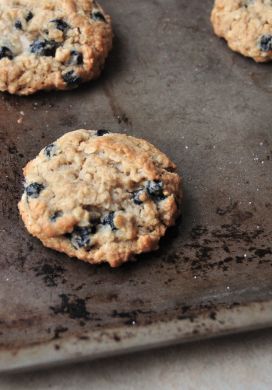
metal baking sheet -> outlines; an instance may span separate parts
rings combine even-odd
[[[97,357],[122,352],[272,325],[272,198],[272,164],[271,105],[272,81],[271,64],[258,64],[230,51],[224,42],[213,35],[209,21],[212,1],[184,0],[103,0],[103,4],[113,18],[115,36],[114,47],[101,78],[74,91],[42,93],[26,98],[2,94],[0,98],[1,179],[0,188],[0,260],[1,272],[0,295],[0,367],[2,371]],[[94,267],[43,247],[40,242],[27,234],[18,215],[17,204],[22,188],[21,168],[45,146],[66,132],[79,128],[105,128],[146,138],[167,153],[176,163],[184,179],[184,196],[183,215],[176,228],[170,230],[157,252],[139,257],[138,262],[127,264],[118,269],[111,269],[106,265]]]

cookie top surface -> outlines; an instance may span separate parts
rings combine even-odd
[[[258,62],[262,62],[271,61],[272,57],[272,0],[216,0],[212,13],[211,18],[215,33],[226,40],[230,48],[246,56],[251,57]]]
[[[30,94],[42,89],[69,89],[78,86],[81,82],[90,80],[99,76],[105,60],[112,44],[112,32],[110,16],[106,15],[97,2],[90,0],[1,0],[0,5],[0,90],[23,95]]]
[[[152,250],[157,248],[160,237],[164,235],[167,227],[173,225],[178,215],[181,195],[181,180],[174,165],[167,156],[146,141],[122,134],[109,133],[104,130],[92,131],[78,130],[66,134],[53,143],[44,148],[36,158],[28,163],[24,169],[25,183],[25,190],[19,203],[19,209],[24,222],[29,232],[40,239],[45,245],[91,263],[109,262],[113,266],[117,266],[126,261],[135,254]]]

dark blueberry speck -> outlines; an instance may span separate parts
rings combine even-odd
[[[44,150],[45,155],[49,158],[53,157],[55,154],[56,150],[56,146],[55,144],[51,144],[47,146],[46,146]]]
[[[263,35],[261,38],[260,43],[260,47],[262,51],[267,52],[272,50],[272,35],[268,34],[267,35]]]
[[[106,20],[103,14],[99,11],[93,11],[91,15],[91,17],[94,21],[105,22],[106,22]]]
[[[103,136],[110,133],[108,130],[104,129],[101,129],[97,130],[97,131],[96,135],[99,136]]]
[[[25,188],[25,191],[28,197],[34,198],[38,198],[41,191],[45,188],[43,184],[37,183],[36,182],[29,185]]]
[[[57,211],[50,217],[50,221],[54,223],[55,221],[56,223],[56,220],[62,216],[63,216],[63,212],[61,211]]]
[[[22,30],[22,25],[21,21],[17,20],[15,23],[15,28],[21,30]]]
[[[96,226],[100,224],[101,222],[99,217],[95,216],[90,216],[89,221],[92,227],[93,227],[93,231],[95,232],[96,230]]]
[[[133,193],[132,197],[133,201],[136,205],[140,205],[144,202],[142,200],[141,202],[140,196],[143,194],[144,190],[145,189],[140,189],[134,192]]]
[[[71,243],[75,249],[86,248],[86,249],[90,249],[91,243],[90,235],[95,233],[95,228],[91,226],[85,227],[81,227],[77,226],[73,231],[72,233],[66,234],[66,238],[70,239]]]
[[[71,55],[69,63],[72,65],[79,65],[83,64],[83,57],[82,53],[75,50],[72,50],[71,53]]]
[[[161,181],[156,180],[154,181],[148,181],[146,188],[149,195],[153,200],[159,201],[165,199],[165,197],[163,193],[163,185]]]
[[[3,58],[9,58],[11,60],[13,57],[13,55],[11,51],[8,47],[4,46],[3,46],[1,47],[0,48],[0,61]]]
[[[59,18],[60,19],[55,19],[50,21],[53,23],[55,23],[57,29],[63,32],[64,32],[71,27],[66,23],[66,22]]]
[[[117,229],[114,223],[114,214],[115,214],[112,210],[111,212],[104,216],[101,221],[103,225],[110,225],[111,229],[113,230],[117,230]]]
[[[53,40],[44,40],[36,39],[30,46],[30,52],[41,56],[50,56],[54,57],[58,46],[57,42],[56,42]]]
[[[26,16],[25,19],[27,22],[31,20],[33,17],[34,16],[32,12],[30,10],[29,12]]]
[[[81,78],[72,70],[70,71],[69,71],[62,76],[66,84],[70,87],[74,87],[78,86],[81,81]]]

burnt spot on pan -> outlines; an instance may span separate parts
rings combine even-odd
[[[123,311],[113,310],[111,316],[114,318],[119,319],[126,325],[131,325],[133,326],[138,324],[139,323],[143,323],[147,324],[152,322],[152,316],[154,312],[150,310],[145,310],[137,309],[135,310],[127,311]]]
[[[79,291],[83,289],[86,285],[86,283],[83,283],[73,288],[75,291]]]
[[[43,281],[47,287],[56,287],[60,281],[63,283],[63,276],[66,270],[61,266],[60,265],[44,263],[34,267],[33,269],[35,273],[35,276],[40,277],[41,277]]]
[[[83,336],[79,336],[78,339],[81,340],[86,340],[87,341],[91,339],[87,336],[85,335],[81,335]]]
[[[228,206],[224,207],[219,207],[216,209],[216,213],[221,216],[223,216],[230,213],[236,208],[237,208],[238,204],[237,200],[236,202],[231,202]]]
[[[171,269],[174,267],[177,274],[186,272],[190,272],[193,278],[203,278],[208,277],[212,271],[225,273],[237,266],[247,266],[251,263],[258,265],[264,263],[272,262],[271,253],[272,255],[272,247],[263,244],[266,240],[266,235],[265,231],[262,227],[258,226],[254,229],[248,229],[248,227],[238,224],[225,224],[214,228],[205,226],[198,225],[192,228],[190,235],[190,239],[186,240],[182,246],[176,251],[165,254],[163,266]],[[165,281],[169,284],[169,278]]]
[[[209,318],[214,321],[215,319],[216,321],[216,315],[217,315],[215,311],[211,311],[209,314]]]
[[[176,309],[178,313],[176,317],[180,320],[188,320],[193,323],[197,320],[200,315],[201,315],[212,321],[217,321],[221,323],[223,322],[218,319],[218,312],[223,309],[230,310],[236,307],[241,305],[237,301],[231,304],[211,302],[212,301],[207,301],[208,302],[193,305],[182,304],[181,307],[177,307]]]
[[[195,316],[192,311],[192,306],[185,304],[180,307],[182,308],[177,308],[178,313],[177,318],[181,320],[188,319],[192,322],[194,321]]]
[[[68,331],[68,328],[66,327],[61,326],[57,326],[54,330],[54,334],[53,338],[54,340],[57,339],[61,338],[61,335]]]
[[[0,152],[1,158],[1,166],[0,185],[1,191],[0,214],[9,220],[12,220],[16,219],[16,225],[17,223],[17,204],[22,193],[21,189],[22,177],[21,170],[23,154],[21,152],[18,146],[14,142],[14,138],[5,131],[0,130],[0,138],[1,148]]]
[[[107,98],[114,118],[117,120],[118,124],[124,124],[131,127],[132,126],[132,122],[125,111],[122,109],[118,102],[111,85],[108,81],[104,86],[104,92]]]
[[[50,308],[53,312],[55,314],[60,314],[67,315],[72,319],[80,319],[89,320],[90,318],[90,312],[87,310],[86,305],[86,301],[88,298],[83,299],[73,295],[61,294],[59,296],[61,300],[60,304],[56,306]]]
[[[118,124],[122,124],[123,123],[127,125],[131,125],[131,122],[128,116],[123,112],[123,113],[118,114],[120,115],[116,115],[117,120],[118,122]]]
[[[260,228],[252,229],[250,230],[246,229],[240,225],[225,224],[220,226],[222,227],[220,228],[211,230],[211,236],[215,238],[221,239],[227,239],[232,241],[233,242],[241,242],[250,243],[254,242],[254,240],[264,233],[264,230]]]
[[[116,342],[120,342],[121,340],[121,338],[118,334],[114,333],[113,337]]]
[[[263,248],[255,249],[255,250],[253,249],[256,256],[259,256],[257,257],[262,258],[268,255],[272,255],[272,248],[270,247],[266,247],[268,248]]]
[[[253,217],[253,213],[251,211],[245,210],[240,210],[239,208],[239,204],[236,200],[235,202],[231,201],[226,207],[217,207],[216,212],[219,216],[225,216],[229,214],[231,218],[232,223],[235,224],[241,224],[247,220]],[[252,208],[255,212],[256,211],[253,205]]]
[[[198,238],[206,234],[207,232],[208,234],[208,230],[207,227],[199,225],[196,225],[196,226],[192,228],[191,233],[191,238],[193,239]]]

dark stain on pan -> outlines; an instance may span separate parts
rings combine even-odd
[[[261,248],[257,249],[253,248],[250,248],[250,250],[254,250],[255,255],[260,258],[262,258],[268,255],[272,255],[272,251],[271,247],[266,247],[268,248]]]
[[[63,275],[66,270],[61,266],[60,265],[44,263],[45,264],[39,264],[39,266],[35,266],[33,269],[35,272],[35,276],[41,277],[47,287],[53,287],[57,286],[59,280],[61,279],[63,283]]]
[[[12,140],[10,140],[5,130],[0,130],[0,142],[1,146],[0,150],[1,162],[1,173],[0,178],[1,194],[1,198],[0,209],[1,213],[9,218],[14,218],[14,208],[16,211],[16,204],[19,199],[21,191],[22,185],[22,178],[21,171],[17,169],[21,162],[23,157],[22,153],[18,151],[18,147],[14,143]]]
[[[246,265],[251,262],[258,261],[264,257],[271,255],[271,247],[257,247],[250,245],[260,238],[265,238],[265,231],[261,228],[251,229],[246,229],[241,225],[235,225],[225,224],[218,228],[211,229],[207,227],[198,225],[192,228],[191,233],[192,241],[186,242],[178,251],[167,253],[164,259],[166,264],[171,264],[177,266],[176,271],[179,272],[186,269],[187,265],[191,270],[194,275],[204,276],[213,270],[227,272],[233,263]],[[241,246],[239,255],[233,248],[238,244]],[[266,260],[272,261],[271,257]],[[219,259],[216,262],[215,258]]]
[[[152,317],[152,314],[154,314],[151,310],[145,311],[139,309],[137,310],[125,311],[121,311],[113,310],[111,316],[114,318],[122,319],[124,324],[131,325],[135,325],[139,323],[139,316],[144,318],[145,323],[151,322],[150,318]]]
[[[238,202],[237,201],[235,202],[229,202],[231,203],[227,206],[222,208],[220,207],[219,206],[216,210],[216,213],[221,216],[223,216],[231,212],[238,206]]]
[[[121,340],[121,338],[118,334],[114,333],[113,337],[116,342],[120,342]]]
[[[83,335],[78,337],[79,340],[83,340],[87,341],[91,339],[87,336]]]
[[[76,290],[74,291],[79,291],[83,289],[86,285],[87,284],[83,283],[79,285],[78,285],[72,289]]]
[[[57,326],[54,330],[54,334],[53,339],[59,339],[63,333],[67,332],[68,330],[68,328],[63,326]]]
[[[209,318],[213,320],[213,321],[216,320],[216,312],[215,311],[211,311],[209,315]]]
[[[239,203],[240,202],[236,201],[235,202],[231,201],[230,204],[225,207],[217,207],[216,212],[218,215],[223,216],[230,214],[231,216],[231,220],[234,225],[240,224],[253,217],[253,215],[252,211],[242,210],[239,209]],[[255,207],[253,206],[252,205],[252,210],[256,211]]]
[[[113,116],[117,121],[119,125],[123,124],[130,127],[132,126],[132,123],[128,116],[119,104],[117,98],[114,93],[113,88],[110,82],[108,80],[103,86],[104,91],[109,103]]]
[[[241,305],[237,302],[233,302],[232,304],[217,304],[213,302],[207,302],[205,303],[201,303],[198,305],[181,305],[181,308],[178,307],[177,310],[179,313],[177,317],[181,320],[189,320],[193,323],[198,318],[200,314],[207,318],[208,318],[213,321],[217,321],[217,315],[218,313],[222,308],[230,310]]]
[[[60,314],[67,315],[72,319],[80,319],[89,320],[91,317],[90,312],[87,310],[86,305],[86,299],[79,298],[75,296],[73,296],[69,294],[60,294],[61,301],[60,305],[52,307],[50,307],[54,314]]]

